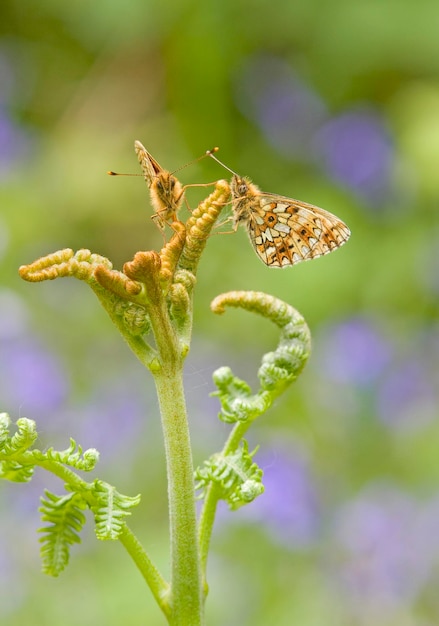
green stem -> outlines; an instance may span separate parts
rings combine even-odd
[[[130,555],[150,588],[152,593],[158,604],[167,617],[169,616],[169,604],[168,600],[169,586],[147,554],[135,535],[126,524],[119,538],[122,544]],[[94,505],[94,500],[89,491],[88,484],[73,471],[60,463],[55,461],[43,461],[34,459],[35,455],[31,452],[25,452],[20,457],[20,461],[24,464],[29,463],[32,459],[35,464],[56,475],[62,480],[74,488],[90,505]]]
[[[119,538],[122,544],[130,555],[149,587],[156,601],[168,619],[169,617],[169,604],[168,597],[170,588],[168,583],[164,580],[160,573],[143,548],[136,536],[126,524]]]
[[[81,494],[86,501],[90,504],[94,503],[93,499],[89,494],[89,487],[86,481],[79,477],[75,472],[58,461],[46,460],[40,460],[34,451],[28,451],[21,454],[20,457],[16,457],[23,466],[30,462],[35,465],[37,465],[55,475],[61,479],[65,483],[72,486],[73,490]]]
[[[167,468],[171,548],[171,616],[168,622],[174,626],[203,626],[203,602],[201,592],[201,578],[198,547],[192,454],[191,449],[182,379],[182,368],[178,367],[164,369],[155,375],[155,380],[160,406],[164,436]]]
[[[215,483],[211,483],[206,491],[200,517],[198,539],[199,543],[200,559],[203,577],[206,578],[207,561],[213,529],[220,492],[220,491]],[[235,450],[239,445],[252,422],[252,419],[245,422],[237,423],[231,432],[220,455],[226,456]]]
[[[201,566],[204,579],[206,582],[206,576],[207,562],[210,545],[216,513],[217,505],[219,498],[219,488],[213,481],[208,487],[205,494],[204,501],[199,522],[199,532],[198,536]]]
[[[165,447],[168,487],[171,550],[171,583],[169,624],[173,626],[202,626],[204,622],[203,614],[204,608],[201,590],[201,571],[198,551],[193,462],[183,383],[183,358],[178,340],[168,314],[165,302],[163,301],[150,308],[150,318],[160,362],[160,366],[153,372],[160,408]]]

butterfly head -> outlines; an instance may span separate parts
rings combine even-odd
[[[231,185],[232,196],[235,201],[246,197],[248,193],[250,182],[249,178],[242,177],[240,176],[230,168],[217,158],[213,153],[217,151],[217,147],[216,149],[208,151],[205,153],[218,163],[232,174],[232,178]]]
[[[232,197],[235,199],[244,198],[248,195],[249,187],[250,182],[248,178],[242,177],[236,174],[234,174],[232,178],[231,185]]]

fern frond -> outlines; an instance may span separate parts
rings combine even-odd
[[[29,449],[38,438],[38,434],[36,429],[36,425],[34,421],[24,417],[18,419],[16,423],[17,427],[17,430],[12,437],[7,437],[2,448],[2,452],[9,456],[22,453]]]
[[[9,415],[6,412],[0,413],[0,452],[4,447],[8,441],[9,433],[9,429],[11,421]]]
[[[99,459],[99,452],[93,448],[88,449],[83,452],[81,446],[77,444],[73,438],[70,438],[70,446],[66,449],[61,451],[57,451],[50,447],[46,452],[35,451],[35,456],[40,460],[48,460],[55,461],[74,468],[78,470],[89,471],[93,470]]]
[[[216,297],[211,304],[212,311],[220,314],[225,311],[225,306],[239,307],[262,315],[278,326],[281,331],[278,345],[275,351],[264,355],[258,373],[261,389],[253,395],[247,384],[233,375],[229,367],[223,367],[214,372],[214,381],[219,390],[211,395],[218,396],[222,407],[219,418],[227,423],[240,422],[250,422],[268,409],[276,397],[281,393],[298,377],[308,358],[310,350],[310,333],[304,319],[294,308],[278,299],[261,292],[232,291]]]
[[[44,573],[56,577],[63,571],[69,562],[70,546],[75,543],[80,543],[79,533],[84,525],[86,519],[81,509],[86,509],[86,504],[80,494],[72,493],[62,496],[58,496],[46,490],[45,493],[46,499],[41,498],[42,505],[39,509],[42,521],[49,523],[38,531],[45,534],[40,538],[41,545],[41,554]]]
[[[0,462],[0,479],[4,479],[13,482],[18,482],[22,483],[29,482],[33,476],[34,470],[34,465],[23,465],[18,462],[14,460],[5,460]]]
[[[224,366],[216,370],[213,375],[213,379],[219,390],[210,395],[219,397],[221,404],[221,411],[218,418],[227,423],[231,423],[251,421],[268,410],[272,402],[272,398],[270,393],[266,391],[260,391],[256,394],[252,394],[251,389],[247,383],[235,376],[229,367]]]
[[[31,447],[37,438],[37,434],[35,422],[26,418],[20,418],[17,422],[17,430],[11,438],[9,433],[10,421],[9,415],[3,412],[0,416],[0,478],[14,482],[30,482],[34,471],[34,463],[23,463],[18,458]]]
[[[243,440],[242,445],[232,453],[224,455],[219,453],[215,454],[206,461],[203,467],[197,469],[194,476],[198,482],[195,489],[202,489],[202,498],[207,487],[213,482],[219,489],[219,498],[225,500],[228,504],[230,509],[234,510],[252,501],[265,490],[262,481],[263,472],[252,459],[256,451],[249,453],[247,440]]]
[[[97,503],[91,506],[95,519],[95,531],[98,539],[107,540],[116,540],[123,530],[126,516],[132,515],[130,509],[140,503],[140,495],[133,497],[126,496],[117,492],[115,488],[104,481],[96,480],[93,484],[93,494]]]

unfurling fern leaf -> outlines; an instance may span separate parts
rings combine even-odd
[[[35,421],[23,417],[18,419],[16,423],[17,427],[17,430],[8,443],[8,449],[16,453],[25,451],[31,447],[38,437]]]
[[[14,482],[29,482],[34,474],[34,465],[23,465],[16,461],[11,460],[0,461],[0,478]]]
[[[62,496],[57,496],[45,490],[46,499],[41,498],[42,505],[39,509],[43,523],[48,521],[49,525],[43,527],[38,531],[45,534],[40,538],[41,545],[41,555],[43,563],[43,572],[56,577],[64,570],[68,563],[70,552],[70,546],[75,543],[80,543],[79,533],[85,522],[85,517],[82,511],[87,506],[80,494],[73,493]]]
[[[124,528],[125,518],[132,514],[129,509],[139,504],[140,500],[140,495],[133,497],[126,496],[117,492],[115,488],[104,481],[96,480],[93,485],[94,486],[93,493],[97,503],[91,506],[95,519],[95,530],[97,538],[103,540],[117,540]]]
[[[9,415],[3,411],[0,415],[0,451],[3,449],[7,442],[9,437],[9,430],[11,421]]]
[[[267,411],[272,402],[272,398],[269,392],[262,390],[253,395],[249,385],[244,381],[235,376],[229,367],[222,367],[214,372],[213,379],[219,390],[210,395],[219,397],[222,407],[218,417],[224,422],[229,423],[252,421],[260,415]]]
[[[34,470],[34,463],[24,463],[18,458],[30,448],[37,438],[37,434],[35,422],[26,418],[20,418],[17,422],[17,430],[11,437],[9,433],[10,423],[10,419],[7,413],[0,413],[0,478],[14,482],[29,482],[33,476]]]
[[[16,423],[17,430],[10,438],[9,433],[10,418],[5,412],[0,415],[0,450],[9,456],[23,452],[27,450],[31,447],[38,437],[38,435],[35,422],[27,418],[19,418]]]
[[[78,470],[91,471],[96,465],[99,459],[99,454],[97,450],[93,448],[88,449],[83,452],[82,447],[76,443],[74,439],[70,437],[70,445],[67,449],[60,451],[56,451],[51,447],[44,453],[40,453],[38,450],[38,458],[55,461],[74,468]]]
[[[209,484],[214,483],[220,490],[220,498],[225,500],[229,506],[233,510],[252,501],[265,490],[262,481],[263,471],[254,463],[252,458],[256,451],[249,453],[247,441],[243,440],[242,445],[231,454],[215,454],[206,461],[203,466],[196,470],[195,476],[198,481],[196,488],[203,489],[202,497]]]

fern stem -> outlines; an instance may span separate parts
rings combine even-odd
[[[143,547],[133,532],[126,524],[119,538],[120,541],[130,555],[149,587],[155,599],[167,618],[169,618],[169,609],[168,596],[170,588],[169,584],[163,578],[160,573],[143,548]]]
[[[203,603],[201,591],[201,579],[198,549],[192,455],[183,389],[181,368],[175,365],[154,375],[160,405],[165,444],[167,469],[171,548],[171,615],[168,622],[174,626],[203,626]]]
[[[59,462],[51,460],[41,460],[38,455],[37,451],[29,451],[20,455],[20,462],[26,464],[26,459],[32,459],[34,464],[39,466],[57,476],[65,483],[72,487],[73,490],[81,494],[85,500],[90,504],[94,503],[93,495],[89,494],[88,484],[72,470]]]
[[[220,491],[215,483],[212,482],[207,488],[200,516],[199,525],[198,539],[202,572],[203,577],[206,578],[207,561],[216,513],[217,506],[220,495]],[[225,456],[237,449],[252,421],[248,421],[235,424],[222,450],[221,455]]]
[[[150,319],[155,339],[160,365],[153,373],[160,408],[166,458],[169,510],[171,553],[171,589],[169,597],[169,624],[173,626],[202,626],[204,606],[201,590],[201,572],[198,549],[193,462],[183,383],[183,363],[184,359],[177,336],[171,323],[165,301],[157,302],[150,310]]]
[[[219,497],[219,488],[213,481],[208,487],[205,494],[202,510],[200,515],[198,539],[199,543],[200,559],[203,577],[206,581],[206,576],[207,562],[210,545]]]

